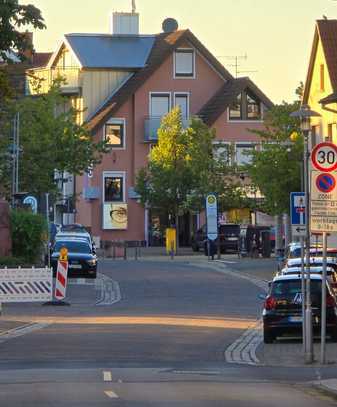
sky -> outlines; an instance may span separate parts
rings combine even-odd
[[[198,38],[220,61],[235,76],[234,60],[228,57],[247,55],[247,59],[240,58],[240,70],[239,76],[249,76],[273,102],[280,103],[284,100],[291,103],[295,98],[295,90],[301,81],[305,81],[315,26],[315,21],[324,15],[331,19],[337,18],[337,0],[169,0],[136,0],[137,10],[140,14],[140,31],[144,34],[160,33],[162,21],[169,16],[177,20],[181,29],[189,28]],[[41,31],[36,31],[34,35],[34,44],[37,51],[54,51],[61,40],[63,34],[72,32],[109,33],[109,16],[114,11],[131,11],[131,0],[20,0],[19,4],[32,4],[40,9],[48,29]]]

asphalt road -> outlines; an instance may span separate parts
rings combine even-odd
[[[69,307],[47,307],[39,305],[10,304],[4,307],[4,319],[36,322],[27,333],[0,340],[0,406],[110,406],[247,406],[283,406],[292,403],[299,406],[334,406],[332,399],[313,390],[306,382],[315,379],[315,372],[308,369],[284,369],[227,365],[224,358],[224,350],[253,324],[260,312],[259,289],[249,282],[177,261],[171,262],[140,262],[108,261],[100,263],[100,272],[104,274],[104,279],[100,278],[95,286],[92,282],[80,281],[69,287],[68,295]],[[120,296],[116,294],[117,285],[118,281]]]

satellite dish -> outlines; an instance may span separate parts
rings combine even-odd
[[[175,19],[171,18],[168,18],[164,20],[162,24],[162,28],[165,33],[168,33],[173,32],[178,30],[178,23]]]

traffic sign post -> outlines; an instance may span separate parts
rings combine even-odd
[[[305,287],[305,276],[304,257],[305,253],[304,246],[304,242],[306,235],[306,222],[307,220],[306,211],[305,192],[292,192],[290,195],[290,213],[292,229],[292,235],[300,238],[301,246],[301,284],[302,306],[302,334],[303,352],[306,353],[306,326],[305,303],[305,296],[306,292]]]
[[[321,347],[320,360],[323,365],[326,359],[326,301],[327,261],[327,240],[328,232],[337,232],[337,173],[330,168],[336,168],[333,160],[337,161],[337,154],[333,153],[334,149],[328,150],[322,150],[320,155],[324,172],[318,171],[312,171],[311,182],[311,201],[310,205],[311,213],[311,220],[310,224],[312,233],[322,233],[323,237],[323,260],[321,306]],[[324,167],[323,158],[327,161],[330,160],[329,165]],[[330,159],[327,157],[330,153]],[[321,143],[324,144],[331,144],[329,143]]]
[[[217,198],[215,194],[209,194],[206,198],[206,214],[207,236],[207,248],[208,260],[210,257],[211,241],[212,243],[218,238],[218,217],[217,202]],[[211,258],[214,259],[214,253]]]

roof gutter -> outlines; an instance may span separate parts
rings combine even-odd
[[[333,93],[322,99],[318,102],[320,103],[323,110],[334,113],[337,113],[337,110],[327,107],[327,105],[335,103],[337,103],[337,92],[333,92]]]

